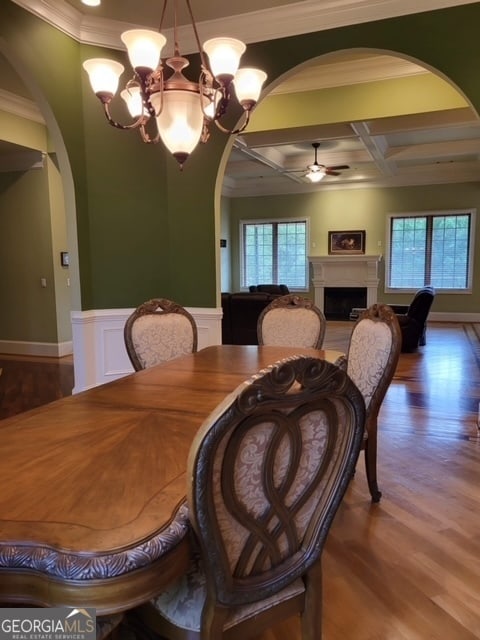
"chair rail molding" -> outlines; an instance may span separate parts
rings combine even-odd
[[[317,306],[324,312],[324,288],[329,287],[367,287],[367,307],[377,302],[379,280],[378,273],[378,266],[382,255],[327,255],[329,256],[309,256],[309,261],[312,267],[312,282],[314,289],[314,299]]]
[[[74,394],[124,376],[134,372],[126,351],[124,340],[124,326],[127,319],[135,309],[115,309],[80,311],[71,312],[75,385],[73,390]],[[187,308],[196,321],[198,336],[198,350],[208,346],[222,343],[221,324],[222,308]]]

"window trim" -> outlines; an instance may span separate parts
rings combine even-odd
[[[390,249],[391,251],[390,236],[391,222],[393,218],[440,216],[470,214],[470,220],[469,262],[467,276],[467,287],[463,289],[456,289],[442,288],[436,289],[437,293],[458,295],[471,294],[473,289],[473,269],[475,242],[476,208],[472,207],[458,209],[444,209],[410,212],[391,212],[386,215],[385,236],[385,270],[384,293],[415,293],[418,288],[393,288],[388,286],[390,278]]]
[[[243,284],[243,276],[245,272],[244,249],[243,243],[244,237],[243,226],[250,224],[262,224],[295,223],[301,222],[305,223],[306,237],[306,242],[305,277],[306,287],[288,287],[291,292],[310,292],[309,267],[309,259],[308,259],[310,243],[310,218],[306,216],[302,217],[269,218],[253,219],[243,219],[239,220],[239,254],[240,258],[239,263],[240,268],[239,277],[240,291],[248,291],[249,287]]]

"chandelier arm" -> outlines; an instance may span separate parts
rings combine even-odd
[[[200,138],[200,142],[204,144],[205,143],[210,139],[209,122],[204,118],[202,129],[202,133]]]
[[[158,133],[152,138],[146,130],[145,125],[146,123],[140,125],[139,130],[142,139],[144,143],[151,144],[155,144],[159,142],[160,141],[160,137],[159,133]]]
[[[200,42],[199,35],[197,29],[196,24],[190,2],[190,0],[186,0],[186,3],[189,13],[196,42],[198,50],[200,55],[201,65],[211,74],[210,68],[209,67],[204,53],[203,48]]]
[[[148,122],[149,118],[143,114],[139,116],[139,118],[132,123],[128,125],[124,125],[118,122],[113,119],[110,113],[109,106],[109,102],[102,101],[104,108],[104,113],[109,124],[118,129],[123,130],[127,130],[136,129],[143,126]]]
[[[214,121],[216,125],[222,132],[227,134],[236,135],[244,131],[248,125],[250,120],[250,110],[245,110],[244,112],[245,118],[244,123],[239,127],[235,129],[228,129],[222,125],[219,119],[215,119]]]

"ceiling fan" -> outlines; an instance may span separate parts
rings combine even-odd
[[[340,175],[340,171],[351,168],[347,165],[326,166],[318,163],[317,156],[317,152],[321,143],[315,142],[311,144],[314,149],[314,162],[307,167],[308,171],[305,175],[305,177],[314,183],[318,182],[323,179],[327,175],[332,175],[336,176]]]

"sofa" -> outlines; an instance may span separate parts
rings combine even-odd
[[[289,293],[288,288],[284,285],[256,285],[263,287],[269,287],[271,292],[256,290],[245,292],[228,293],[224,291],[221,295],[221,301],[223,314],[222,319],[222,344],[249,344],[254,345],[258,344],[257,331],[257,321],[261,312],[271,301],[280,296]]]
[[[282,284],[278,285],[274,284],[260,284],[256,285],[249,285],[249,292],[259,292],[272,294],[277,295],[286,295],[290,293],[289,289],[286,285]]]

